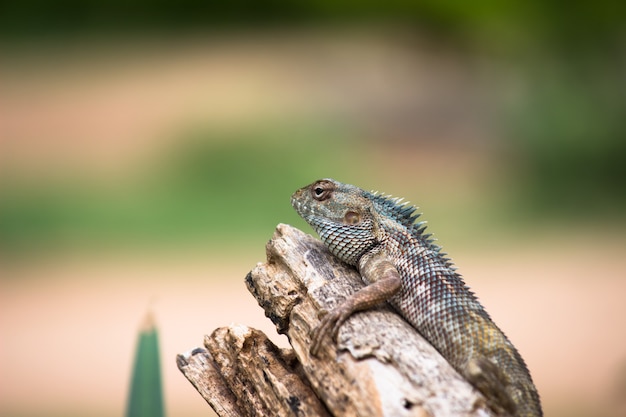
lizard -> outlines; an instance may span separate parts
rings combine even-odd
[[[538,393],[525,362],[515,347],[492,320],[447,255],[427,232],[424,220],[419,222],[417,208],[400,199],[363,189],[331,179],[322,179],[297,190],[291,197],[291,204],[297,212],[316,232],[333,255],[357,269],[366,285],[344,300],[339,305],[322,317],[319,325],[312,330],[310,353],[317,357],[326,338],[335,339],[340,327],[353,313],[371,308],[386,301],[424,337],[428,340],[457,371],[485,396],[489,405],[497,414],[519,417],[539,417],[543,415]]]

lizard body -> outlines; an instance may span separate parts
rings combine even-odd
[[[384,301],[388,302],[439,351],[456,370],[485,395],[495,412],[520,417],[538,417],[543,416],[538,394],[525,363],[513,345],[496,325],[457,272],[450,260],[424,231],[424,222],[417,222],[416,207],[402,204],[401,200],[365,191],[355,186],[341,183],[331,179],[324,179],[297,190],[291,198],[292,205],[301,217],[310,224],[333,254],[343,261],[356,267],[367,285],[358,291],[325,316],[312,334],[311,353],[316,356],[325,337],[335,337],[339,328],[354,312],[372,307]]]

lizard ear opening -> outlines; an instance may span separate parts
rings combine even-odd
[[[358,213],[354,211],[347,211],[344,216],[344,220],[346,224],[350,224],[353,225],[358,224],[361,220],[361,215]]]

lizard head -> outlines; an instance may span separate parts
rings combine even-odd
[[[317,232],[321,239],[334,255],[348,264],[356,265],[361,256],[378,244],[378,232],[377,223],[374,218],[375,212],[371,199],[367,198],[365,191],[355,186],[341,183],[332,179],[321,179],[296,191],[291,198],[291,204],[302,218]]]

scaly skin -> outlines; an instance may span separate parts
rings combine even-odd
[[[424,223],[416,223],[415,207],[402,204],[400,200],[368,192],[354,186],[324,178],[295,192],[291,199],[293,207],[316,231],[324,243],[336,257],[358,269],[367,285],[326,315],[312,334],[311,353],[316,356],[327,335],[334,338],[341,324],[355,312],[387,301],[439,351],[455,369],[485,395],[495,412],[520,417],[538,417],[543,415],[538,394],[523,360],[513,345],[493,321],[453,267],[452,263],[424,230]]]

